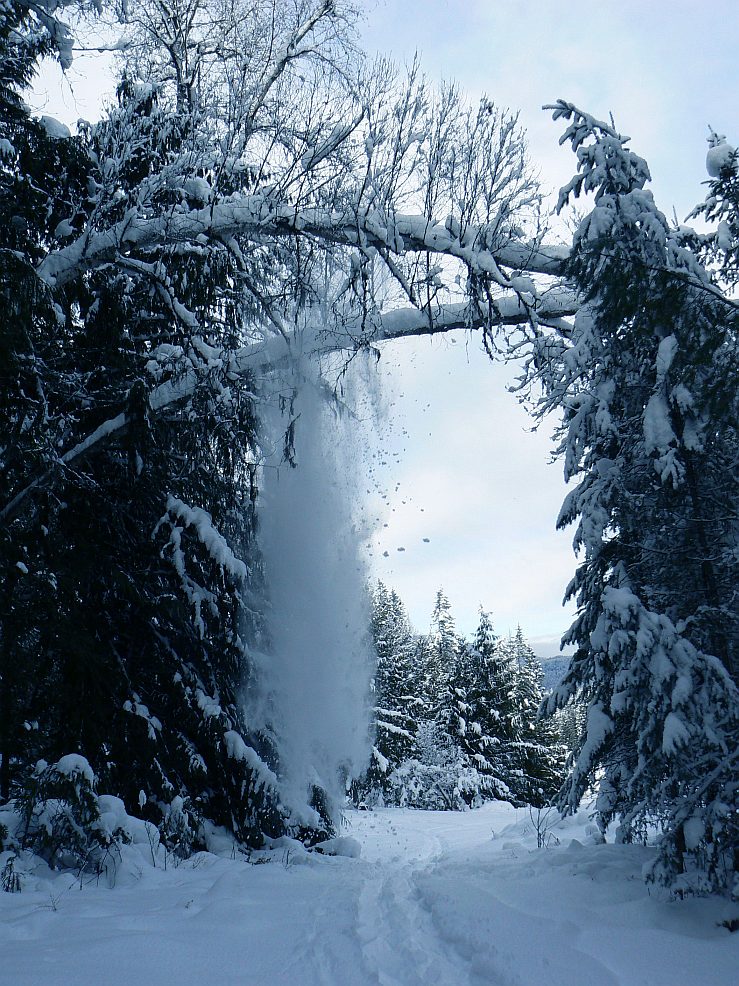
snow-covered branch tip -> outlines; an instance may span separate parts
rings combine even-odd
[[[582,192],[595,192],[596,201],[607,192],[625,193],[635,188],[641,189],[652,178],[646,161],[626,147],[630,137],[619,134],[613,126],[586,113],[573,104],[561,99],[552,104],[546,104],[542,109],[552,111],[553,120],[563,119],[572,121],[558,141],[561,145],[569,141],[577,159],[577,174],[560,190],[557,206],[558,213],[568,204],[571,196],[579,197]]]

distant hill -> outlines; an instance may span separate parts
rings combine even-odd
[[[544,674],[543,689],[548,692],[552,690],[558,685],[568,668],[571,658],[567,656],[558,655],[550,658],[539,658]]]

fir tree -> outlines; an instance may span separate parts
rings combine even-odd
[[[566,639],[578,647],[568,673],[550,704],[563,704],[580,693],[588,706],[586,731],[561,805],[572,810],[602,769],[597,807],[603,827],[618,816],[621,840],[640,838],[655,819],[664,827],[657,876],[678,890],[728,887],[733,880],[737,786],[735,750],[739,731],[739,702],[736,685],[736,502],[737,408],[736,305],[726,300],[677,231],[673,233],[647,190],[648,168],[612,127],[560,102],[554,116],[572,120],[566,134],[578,154],[579,172],[561,192],[561,205],[582,190],[595,192],[594,210],[580,224],[573,245],[569,272],[585,300],[571,337],[542,351],[542,373],[549,395],[543,406],[566,405],[561,445],[566,477],[580,480],[565,502],[559,523],[579,522],[574,540],[584,555],[568,593],[578,599],[579,614]]]
[[[252,397],[229,381],[227,365],[212,366],[212,344],[227,348],[240,337],[244,313],[232,290],[236,262],[221,247],[129,252],[116,269],[86,273],[53,297],[39,289],[33,266],[53,247],[65,243],[80,226],[117,222],[135,200],[152,208],[173,208],[179,196],[163,176],[188,139],[188,122],[161,109],[155,88],[122,83],[119,106],[104,123],[72,139],[29,117],[18,103],[2,167],[0,255],[3,261],[3,427],[14,437],[4,459],[5,517],[1,547],[9,589],[0,611],[0,664],[2,704],[0,796],[8,797],[31,763],[79,751],[89,759],[105,791],[121,795],[131,811],[140,811],[140,791],[146,796],[143,814],[159,822],[175,797],[184,796],[193,813],[230,826],[241,839],[259,842],[264,831],[279,832],[282,824],[275,793],[242,753],[249,730],[237,698],[250,673],[240,598],[250,575],[225,541],[252,549],[246,460],[256,441]],[[184,371],[200,378],[187,405],[152,422],[148,395],[153,386],[177,379]],[[76,458],[73,470],[60,461],[57,449],[73,446],[117,411],[126,416],[127,426]],[[46,473],[17,512],[13,495],[25,486],[29,466]],[[12,65],[20,42],[14,27],[11,36],[0,35],[0,59]],[[27,71],[8,81],[6,95],[27,82]],[[200,335],[192,331],[196,312]]]
[[[690,246],[717,275],[721,284],[731,289],[739,283],[739,155],[736,149],[728,143],[725,136],[711,132],[706,163],[709,176],[709,189],[705,200],[692,211],[690,218],[701,216],[714,228],[710,233],[699,236],[688,234]]]
[[[427,691],[428,699],[432,707],[437,706],[454,666],[458,645],[458,639],[455,622],[451,609],[451,604],[441,587],[436,595],[427,642]]]
[[[526,803],[535,807],[543,807],[551,802],[563,782],[566,752],[559,743],[556,728],[551,718],[540,715],[542,696],[543,671],[539,661],[525,639],[520,625],[510,643],[510,648],[517,671],[516,678],[516,697],[519,721],[519,735],[517,747],[518,763],[520,775],[517,785],[517,793]]]
[[[479,622],[472,644],[463,646],[453,675],[447,687],[446,725],[450,735],[464,752],[469,763],[481,776],[481,796],[519,802],[516,750],[519,728],[515,686],[515,671],[513,661],[499,646],[489,614],[481,610]]]
[[[389,590],[379,580],[373,592],[371,630],[378,661],[374,684],[375,716],[375,740],[370,767],[366,777],[356,784],[359,795],[367,797],[380,790],[384,798],[393,798],[394,790],[389,781],[390,775],[402,762],[413,757],[418,729],[418,716],[421,703],[414,663],[415,643],[411,627],[403,604],[395,590]]]

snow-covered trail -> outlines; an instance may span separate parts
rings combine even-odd
[[[79,984],[155,986],[468,986],[736,986],[739,967],[739,938],[718,925],[738,910],[716,901],[665,902],[647,893],[639,873],[649,849],[586,844],[586,817],[560,824],[549,833],[550,848],[539,850],[529,815],[503,804],[462,814],[393,810],[348,813],[346,833],[362,844],[362,858],[317,856],[288,843],[271,852],[265,865],[248,865],[241,859],[203,853],[173,869],[154,868],[129,848],[113,889],[101,886],[70,887],[68,875],[41,879],[21,894],[0,894],[0,984],[6,986],[70,986]]]
[[[440,825],[433,826],[433,830],[403,826],[399,814],[384,812],[363,819],[356,827],[363,830],[368,870],[360,887],[358,901],[358,932],[369,982],[385,986],[409,986],[413,983],[443,984],[468,982],[460,956],[449,949],[447,943],[439,941],[430,912],[424,907],[417,885],[418,876],[428,871],[442,858],[452,836],[459,828],[449,819],[439,816]]]
[[[428,816],[423,829],[402,824],[414,819],[389,812],[368,823],[368,828],[388,828],[378,845],[398,842],[404,849],[403,855],[383,859],[380,853],[375,860],[377,869],[362,889],[362,901],[379,887],[381,901],[377,938],[382,944],[378,981],[383,986],[413,986],[422,982],[445,986],[517,986],[521,984],[555,983],[570,986],[618,986],[620,981],[601,961],[576,947],[577,927],[571,922],[557,918],[555,901],[538,916],[518,907],[515,893],[506,893],[480,857],[493,841],[493,822],[510,827],[512,814],[509,806],[492,807],[469,818],[448,813]],[[507,840],[503,848],[495,846],[498,863],[525,855],[524,845]],[[399,956],[413,957],[420,953],[419,961],[399,961]],[[528,820],[522,815],[521,828]]]
[[[683,906],[651,901],[639,874],[647,851],[640,847],[586,846],[573,836],[584,837],[587,818],[561,824],[549,833],[549,848],[538,850],[532,817],[507,805],[490,805],[469,814],[384,811],[352,818],[354,830],[364,845],[365,860],[374,865],[361,888],[359,908],[364,960],[374,978],[361,980],[387,986],[541,986],[689,986],[706,982],[736,986],[736,971],[739,966],[739,941],[727,948],[724,979],[715,961],[720,952],[696,947],[692,935],[705,933],[691,926]],[[705,961],[709,958],[713,977],[706,979]],[[633,903],[646,899],[646,906],[635,910]],[[674,935],[670,925],[689,936]]]

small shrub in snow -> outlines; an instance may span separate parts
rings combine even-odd
[[[418,757],[407,760],[397,767],[388,777],[388,788],[391,794],[387,801],[400,806],[436,810],[462,810],[482,803],[486,789],[485,779],[437,722],[421,722],[418,732]]]
[[[187,801],[180,796],[176,796],[168,807],[164,809],[162,822],[159,827],[160,840],[166,851],[179,860],[186,859],[191,855],[198,836],[199,823],[188,800]]]
[[[21,846],[42,857],[51,868],[77,868],[80,872],[95,871],[100,872],[107,867],[111,855],[121,843],[130,842],[130,837],[120,825],[110,828],[101,815],[99,800],[95,790],[97,779],[87,760],[81,756],[72,754],[61,758],[57,763],[50,765],[40,760],[31,775],[27,778],[14,805],[20,821],[18,835]]]
[[[391,773],[389,780],[396,793],[396,802],[399,806],[432,810],[462,810],[480,803],[481,778],[475,769],[455,763],[446,765],[423,763],[415,759],[406,761]]]
[[[558,840],[550,831],[553,825],[559,820],[559,816],[553,806],[542,807],[529,805],[528,810],[529,817],[537,838],[537,848],[548,848],[552,845],[558,845]],[[586,831],[595,829],[600,837],[600,843],[605,841],[597,826],[590,825]]]
[[[21,892],[21,882],[19,873],[15,869],[15,863],[17,859],[17,855],[11,852],[1,854],[6,858],[0,870],[0,886],[4,892],[13,893]]]

